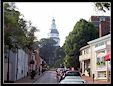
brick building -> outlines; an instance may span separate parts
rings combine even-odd
[[[105,35],[109,34],[111,30],[110,27],[110,16],[91,16],[90,21],[91,22],[92,22],[97,29],[97,30],[99,33],[99,37],[105,36]]]

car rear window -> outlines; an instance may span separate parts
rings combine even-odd
[[[80,76],[80,73],[78,72],[69,72],[64,75],[66,76]]]

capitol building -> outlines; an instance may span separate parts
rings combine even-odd
[[[53,17],[51,27],[49,33],[48,34],[48,38],[51,38],[56,41],[56,45],[54,46],[60,46],[59,43],[60,45],[59,33],[56,27],[55,20]]]

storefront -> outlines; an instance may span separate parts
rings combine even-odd
[[[97,51],[96,52],[96,67],[97,75],[97,79],[107,79],[107,66],[105,65],[107,65],[105,61],[104,60],[105,52],[104,48],[103,50]]]
[[[109,51],[111,51],[111,34],[104,36],[97,39],[93,40],[87,43],[90,45],[91,51],[91,62],[90,60],[91,64],[91,75],[94,74],[95,74],[95,79],[94,77],[95,81],[97,79],[108,80],[109,79],[111,75],[110,70],[111,72],[111,68],[110,55]]]

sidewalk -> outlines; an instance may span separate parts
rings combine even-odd
[[[93,78],[88,76],[82,76],[82,80],[83,79],[88,83],[86,84],[111,84],[111,82],[107,82],[106,80],[94,80],[94,83],[93,82]]]
[[[39,75],[38,74],[33,78],[35,79],[31,79],[31,77],[29,76],[26,77],[18,80],[13,83],[28,83],[29,84],[34,82],[38,79],[43,75],[45,75],[43,74],[47,71],[44,72]]]

